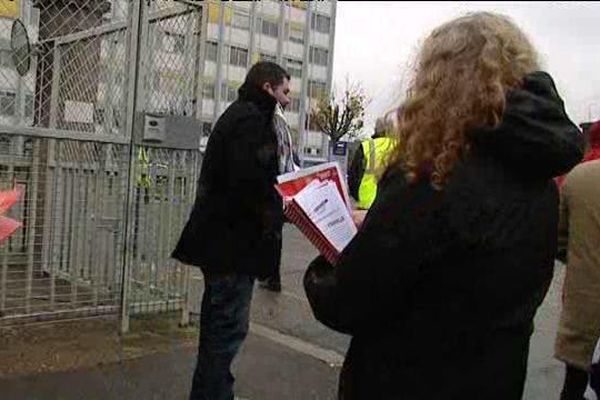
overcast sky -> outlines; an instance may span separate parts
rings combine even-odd
[[[433,28],[446,21],[470,11],[486,10],[502,13],[512,18],[530,38],[540,54],[543,68],[552,75],[565,102],[568,113],[576,124],[588,120],[590,115],[600,120],[600,2],[408,2],[338,1],[336,23],[334,57],[334,83],[337,89],[344,86],[345,77],[361,82],[371,100],[366,121],[369,134],[376,117],[390,108],[403,94],[404,83],[408,80],[407,66],[413,61],[419,44]]]

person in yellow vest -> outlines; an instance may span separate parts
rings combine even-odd
[[[395,127],[395,120],[397,116],[396,112],[391,112],[380,118],[376,122],[375,131],[372,137],[362,142],[360,147],[356,151],[348,173],[348,183],[350,195],[356,202],[355,207],[362,210],[368,210],[374,201],[377,193],[377,172],[382,165],[388,153],[392,150],[393,146],[391,135]]]

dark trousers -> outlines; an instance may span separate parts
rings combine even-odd
[[[567,364],[564,384],[560,399],[561,400],[584,400],[584,393],[586,389],[588,382],[588,373],[585,371]]]
[[[224,275],[205,275],[205,289],[202,301],[201,311],[199,349],[197,363],[193,378],[190,400],[234,400],[233,390],[234,378],[230,370],[232,362],[248,333],[250,305],[253,291],[254,278],[243,274],[232,273]]]

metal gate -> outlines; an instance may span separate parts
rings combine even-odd
[[[5,189],[17,182],[25,186],[24,198],[11,211],[11,216],[23,222],[23,227],[0,247],[0,326],[14,323],[121,313],[125,330],[130,312],[153,312],[185,308],[188,283],[188,269],[168,258],[192,204],[199,163],[200,125],[196,118],[202,10],[198,2],[179,0],[20,0],[12,14],[4,13],[0,2],[0,188]]]

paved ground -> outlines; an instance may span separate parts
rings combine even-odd
[[[302,290],[302,276],[308,262],[316,253],[297,231],[287,227],[284,236],[283,293],[275,294],[257,288],[253,304],[251,333],[235,367],[237,395],[251,400],[290,399],[334,399],[340,363],[348,343],[348,337],[335,333],[320,325],[312,316]],[[195,345],[193,341],[179,347],[174,339],[173,345],[164,352],[135,360],[89,368],[80,368],[73,372],[45,373],[0,380],[0,399],[28,399],[38,400],[65,399],[185,399],[195,359]],[[524,400],[557,400],[562,378],[562,366],[552,358],[552,350],[560,304],[559,297],[563,267],[558,265],[552,288],[536,319],[536,330],[532,340],[528,379]],[[195,286],[197,311],[203,283],[199,279]]]
[[[116,365],[108,365],[71,372],[45,374],[4,381],[0,381],[0,397],[4,400],[87,400],[132,399],[157,400],[170,399],[186,399],[189,392],[190,378],[195,363],[195,349],[190,347],[174,349],[171,353],[154,355]],[[322,400],[335,398],[335,391],[338,369],[314,358],[297,352],[258,335],[250,335],[236,366],[237,384],[237,395],[251,399]]]

